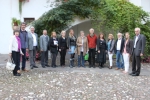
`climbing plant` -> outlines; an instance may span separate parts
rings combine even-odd
[[[42,15],[39,19],[33,22],[34,27],[36,28],[36,32],[40,34],[42,34],[42,30],[44,29],[48,30],[49,35],[52,31],[57,31],[55,32],[60,33],[60,31],[65,29],[66,28],[70,25],[70,22],[72,22],[74,18],[75,17],[77,16],[84,19],[85,18],[90,18],[91,14],[92,14],[94,9],[99,6],[99,0],[69,0],[66,2],[62,2],[62,4],[57,7],[52,9],[53,10],[50,10]]]
[[[149,47],[150,41],[150,28],[149,13],[145,12],[142,8],[138,7],[131,3],[126,0],[101,0],[100,5],[97,9],[95,9],[96,14],[92,16],[93,24],[93,25],[97,30],[102,31],[105,33],[114,33],[115,37],[118,31],[119,32],[123,32],[121,33],[130,32],[131,39],[135,35],[134,32],[134,28],[136,27],[140,27],[141,29],[141,33],[145,35],[147,39],[147,46],[146,50],[147,54],[150,54],[150,45]]]
[[[149,47],[150,41],[150,29],[149,14],[143,10],[141,9],[143,8],[138,7],[131,3],[126,0],[58,0],[63,2],[55,8],[52,9],[45,13],[37,20],[33,22],[34,27],[36,28],[36,32],[39,34],[42,34],[42,30],[44,29],[48,30],[49,35],[52,31],[57,31],[55,32],[60,33],[60,31],[65,29],[69,27],[70,23],[74,21],[72,20],[77,16],[84,19],[84,18],[88,18],[92,20],[93,26],[96,29],[105,33],[110,33],[108,32],[115,33],[120,32],[124,33],[129,31],[132,39],[134,35],[134,28],[136,27],[140,27],[142,31],[142,35],[143,34],[146,36],[147,40],[147,44],[146,48],[147,54],[150,54],[150,45]]]

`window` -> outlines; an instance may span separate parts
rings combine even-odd
[[[27,24],[28,24],[35,20],[35,18],[24,18],[24,22]]]

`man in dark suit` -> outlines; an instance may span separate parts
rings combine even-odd
[[[115,48],[114,48],[116,55],[116,63],[117,67],[116,70],[120,70],[119,69],[123,71],[124,67],[124,62],[122,52],[123,52],[124,44],[124,40],[122,36],[122,33],[118,33],[117,36],[118,38],[115,43]]]
[[[132,65],[132,73],[130,73],[130,75],[135,76],[139,76],[140,75],[141,65],[141,56],[143,56],[146,43],[146,39],[144,35],[142,34],[140,34],[140,28],[135,28],[135,33],[136,37],[135,35],[133,42],[134,44],[133,45],[132,56],[133,54]]]

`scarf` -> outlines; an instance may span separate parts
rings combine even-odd
[[[18,51],[20,51],[21,47],[20,39],[17,35],[16,37],[18,44]]]

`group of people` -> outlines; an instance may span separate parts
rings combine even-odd
[[[77,38],[74,33],[75,32],[71,29],[70,29],[68,38],[67,36],[66,38],[66,32],[64,31],[61,32],[61,35],[58,39],[56,32],[52,32],[50,37],[47,34],[47,30],[43,30],[43,36],[42,34],[38,40],[38,35],[34,32],[35,30],[34,26],[30,27],[30,32],[25,31],[26,25],[25,23],[21,23],[20,30],[14,30],[14,35],[11,39],[10,45],[9,48],[9,52],[12,59],[16,65],[15,69],[13,71],[13,75],[15,76],[19,76],[21,75],[20,64],[20,55],[22,59],[22,65],[21,70],[27,72],[25,65],[26,67],[26,52],[30,53],[29,54],[30,65],[31,69],[36,68],[38,68],[35,63],[36,50],[37,52],[38,48],[40,48],[41,54],[41,65],[43,68],[51,66],[48,63],[48,52],[50,49],[51,55],[51,60],[52,58],[51,67],[54,67],[53,68],[57,67],[56,63],[56,59],[59,51],[60,55],[60,66],[65,67],[65,58],[67,51],[70,55],[70,62],[69,66],[72,68],[76,66],[74,64],[75,56],[75,52],[78,56],[78,67],[85,67],[85,62],[84,57],[87,53],[89,55],[89,59],[88,60],[89,64],[89,68],[94,67],[95,69],[95,62],[99,63],[99,68],[103,68],[103,66],[106,62],[106,54],[108,54],[109,60],[109,69],[112,69],[113,65],[113,55],[116,54],[116,66],[117,66],[116,70],[120,70],[124,72],[124,73],[128,73],[129,69],[130,61],[130,57],[132,54],[132,73],[130,73],[130,75],[135,76],[139,76],[141,67],[141,56],[143,56],[144,52],[145,45],[146,39],[144,35],[140,34],[140,28],[135,28],[135,35],[134,40],[130,40],[130,36],[129,32],[125,33],[125,39],[122,34],[123,33],[118,33],[117,36],[118,37],[115,41],[113,34],[109,34],[108,36],[108,40],[106,40],[103,33],[100,33],[97,37],[92,27],[89,31],[89,35],[85,36],[84,31],[80,31],[80,36]]]

